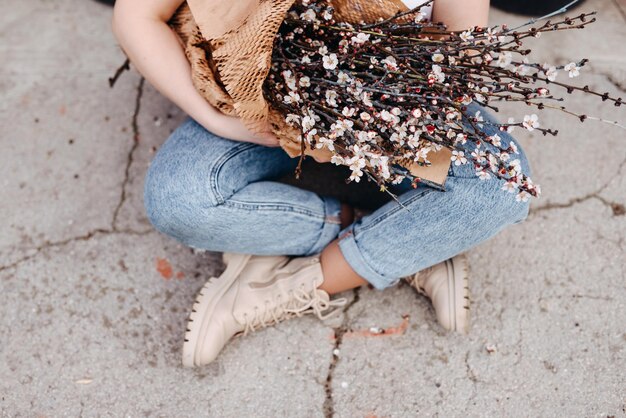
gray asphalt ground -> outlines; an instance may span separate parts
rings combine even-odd
[[[223,270],[220,253],[196,253],[152,229],[144,214],[142,202],[143,177],[154,153],[185,116],[132,70],[122,76],[112,91],[107,81],[124,59],[110,31],[111,9],[91,1],[61,0],[4,1],[0,22],[0,409],[5,417],[113,416],[216,417],[315,417],[502,416],[589,417],[626,416],[626,148],[624,131],[592,121],[583,123],[554,111],[543,112],[541,123],[561,130],[557,138],[517,134],[531,159],[535,180],[543,186],[543,196],[534,202],[530,219],[469,252],[473,309],[471,333],[465,337],[442,332],[426,300],[404,285],[382,292],[366,289],[345,295],[355,300],[339,318],[323,323],[313,318],[291,320],[230,343],[213,365],[193,370],[181,368],[181,349],[186,318],[195,295],[207,278]],[[593,0],[574,11],[597,10],[599,22],[584,31],[545,35],[534,43],[536,60],[562,64],[583,57],[592,60],[577,82],[623,97],[626,78],[626,3],[622,0]],[[371,206],[381,195],[369,189],[339,186],[344,174],[314,163],[306,165],[307,184]],[[570,101],[571,109],[625,122],[625,111],[594,98],[573,94]],[[400,327],[400,331],[372,338],[365,332],[372,327]],[[523,18],[493,11],[493,23],[520,23]]]

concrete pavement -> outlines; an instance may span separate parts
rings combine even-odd
[[[541,122],[561,130],[557,138],[517,134],[533,165],[535,181],[542,185],[544,196],[534,202],[530,219],[469,252],[473,303],[471,335],[464,337],[442,332],[427,301],[403,285],[382,292],[366,289],[346,294],[353,301],[339,318],[323,323],[309,317],[290,321],[231,342],[213,365],[195,370],[182,369],[180,362],[186,316],[198,289],[222,268],[219,253],[197,253],[154,231],[144,215],[142,200],[143,176],[155,151],[185,116],[133,71],[123,75],[111,91],[107,80],[124,59],[110,31],[110,9],[93,1],[27,0],[10,4],[10,11],[0,14],[0,120],[0,416],[13,417],[103,416],[244,417],[572,416],[577,417],[626,416],[626,149],[624,131],[591,121],[583,123],[559,113],[544,111]],[[598,22],[584,31],[545,36],[535,42],[537,60],[561,63],[584,57],[592,60],[577,82],[624,97],[626,78],[626,4],[621,0],[589,0],[580,10],[598,10]],[[570,99],[571,109],[625,122],[624,110],[575,93]],[[330,176],[333,192],[375,206],[381,196],[364,185],[339,188],[343,174],[335,170]],[[331,166],[307,164],[303,187],[316,188],[316,175]],[[522,18],[494,11],[491,22],[521,22]],[[371,336],[372,326],[390,330],[385,336]]]

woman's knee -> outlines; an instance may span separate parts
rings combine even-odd
[[[203,208],[214,206],[218,203],[211,191],[211,169],[214,165],[211,154],[203,152],[202,145],[194,135],[198,135],[199,124],[192,120],[188,120],[175,130],[157,152],[146,172],[144,186],[144,205],[148,219],[156,229],[167,234],[175,236],[180,235],[181,231],[191,229],[197,217],[202,215],[198,212]]]
[[[487,181],[492,183],[489,186],[484,188],[484,194],[482,197],[488,204],[482,206],[483,210],[482,216],[486,222],[493,223],[496,231],[510,225],[520,223],[528,217],[530,205],[528,200],[519,199],[516,192],[511,193],[501,188],[505,181],[496,179]]]

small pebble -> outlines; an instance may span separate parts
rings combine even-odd
[[[496,352],[497,350],[497,348],[495,344],[487,344],[485,347],[486,351],[490,354],[492,354]]]
[[[344,381],[344,382],[341,383],[341,387],[345,389],[346,388],[348,387],[348,383]]]
[[[340,349],[334,349],[333,351],[333,355],[335,356],[339,356],[340,351],[338,350]]]
[[[384,332],[385,331],[381,328],[377,327],[372,327],[368,330],[372,333],[375,334],[380,334]]]
[[[74,382],[77,384],[80,384],[85,385],[89,384],[93,382],[93,379],[80,379]]]

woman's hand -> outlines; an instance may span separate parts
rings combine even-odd
[[[327,163],[331,161],[332,155],[328,155],[326,154],[322,156],[316,154],[312,156],[315,161],[319,163]]]
[[[238,141],[251,142],[270,147],[276,147],[280,146],[278,138],[273,134],[269,122],[261,125],[261,133],[254,133],[247,128],[240,118],[225,115],[216,111],[202,121],[197,121],[201,124],[209,131],[222,137]]]

